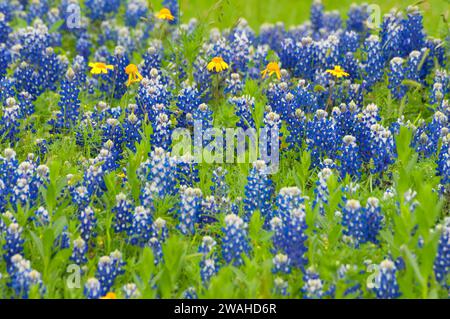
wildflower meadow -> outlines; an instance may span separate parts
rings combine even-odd
[[[0,299],[321,299],[362,298],[448,299],[450,290],[450,139],[449,2],[445,0],[399,1],[391,0],[368,3],[345,1],[242,0],[0,0]]]

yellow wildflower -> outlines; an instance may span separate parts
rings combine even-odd
[[[326,70],[327,73],[329,73],[338,78],[344,77],[348,77],[350,75],[344,71],[340,66],[335,66],[334,69],[331,70],[331,69]]]
[[[211,71],[215,70],[215,72],[221,72],[225,70],[229,67],[227,63],[224,61],[222,57],[215,57],[208,63],[207,68],[210,72]]]
[[[109,292],[104,296],[100,298],[102,299],[117,299],[116,294],[113,292]]]
[[[128,74],[128,80],[126,84],[128,86],[130,86],[132,83],[139,82],[143,79],[143,77],[139,72],[137,66],[134,64],[129,64],[125,69],[126,74]]]
[[[90,73],[93,74],[107,74],[108,72],[108,70],[114,70],[114,66],[112,65],[108,65],[104,63],[100,62],[91,62],[90,64],[89,62],[89,67],[91,67],[91,69]]]
[[[262,76],[262,78],[266,78],[268,72],[270,78],[273,74],[277,74],[276,75],[279,81],[281,78],[281,73],[280,68],[277,62],[271,62],[269,63],[268,63],[265,69],[261,72]]]
[[[159,19],[173,21],[175,19],[171,12],[168,8],[162,8],[157,14],[156,12],[156,17]]]

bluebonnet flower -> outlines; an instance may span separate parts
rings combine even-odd
[[[290,114],[286,120],[288,130],[290,134],[285,138],[289,148],[296,148],[301,149],[305,137],[306,131],[305,132],[306,126],[306,122],[307,122],[305,114],[302,110],[298,108],[294,112]]]
[[[185,186],[192,187],[200,181],[198,167],[198,163],[195,162],[195,158],[190,154],[186,154],[176,159],[177,171],[177,179],[180,186]]]
[[[233,105],[235,109],[235,114],[239,117],[239,121],[236,126],[244,129],[256,127],[254,121],[252,114],[254,109],[254,105],[255,101],[253,97],[247,96],[240,97],[234,97],[228,100]]]
[[[261,155],[261,159],[268,162],[276,155],[273,151],[278,152],[280,148],[280,139],[282,135],[281,130],[281,122],[280,115],[275,112],[270,111],[265,114],[264,119],[264,130],[260,137],[259,146],[259,151]]]
[[[228,197],[223,197],[221,198],[213,196],[207,196],[202,200],[202,205],[201,224],[208,224],[216,222],[218,220],[218,216],[222,211],[228,212],[231,204]],[[236,211],[231,211],[234,213]]]
[[[17,99],[18,97],[18,102],[20,109],[21,113],[21,117],[24,118],[31,116],[35,112],[35,108],[33,102],[33,97],[28,92],[24,91],[23,91],[18,94]]]
[[[321,0],[314,0],[310,8],[310,16],[311,26],[314,31],[317,32],[324,27],[324,7]]]
[[[145,78],[141,81],[136,98],[136,104],[138,105],[139,109],[147,113],[150,121],[154,121],[154,119],[161,109],[160,105],[164,107],[169,105],[172,97],[167,85],[164,79],[160,74],[158,70],[153,68],[149,71],[150,78]]]
[[[325,207],[328,203],[329,192],[328,185],[328,181],[332,174],[333,176],[333,172],[330,168],[326,167],[325,166],[318,174],[318,179],[316,183],[316,187],[314,191],[315,195],[316,195],[315,199],[313,203],[313,207],[314,207],[318,206],[321,214],[325,214]]]
[[[266,218],[270,215],[272,207],[271,202],[274,190],[272,182],[267,173],[267,164],[263,161],[259,160],[254,162],[247,179],[247,184],[245,188],[244,207],[246,220],[250,220],[252,214],[257,210],[259,210],[262,216]]]
[[[200,273],[202,280],[202,282],[206,285],[207,285],[212,277],[216,274],[218,270],[217,268],[216,261],[213,259],[204,259],[206,260],[202,260],[202,264],[201,266]]]
[[[375,35],[372,35],[366,39],[364,43],[364,49],[367,55],[367,59],[365,64],[364,69],[367,75],[365,79],[367,82],[367,87],[370,88],[376,83],[382,80],[384,73],[384,60],[382,54],[382,50],[381,43],[379,37]]]
[[[360,243],[366,242],[366,233],[365,229],[366,227],[364,215],[364,211],[359,201],[354,199],[350,199],[346,201],[345,206],[343,210],[343,218],[342,223],[344,227],[344,235],[352,242],[358,247]]]
[[[85,4],[87,11],[87,15],[90,19],[95,20],[105,20],[108,14],[112,13],[116,13],[120,6],[120,0],[85,0]]]
[[[346,135],[356,135],[358,132],[358,117],[359,109],[357,105],[353,100],[347,104],[343,103],[338,107],[334,107],[332,110],[332,119],[334,120],[337,133],[342,139]]]
[[[158,70],[156,69],[160,69],[163,55],[163,48],[162,43],[158,40],[153,40],[150,45],[143,57],[144,58],[144,62],[141,68],[141,74],[145,77],[149,77],[150,75],[150,71],[153,69]]]
[[[286,33],[284,23],[279,22],[275,24],[265,23],[260,26],[259,35],[257,40],[260,45],[268,45],[269,48],[279,53],[281,43],[284,38]]]
[[[395,162],[396,155],[396,151],[394,138],[391,132],[379,124],[373,124],[370,129],[371,130],[370,147],[372,165],[373,165],[371,170],[372,174],[382,174],[387,170],[388,166]]]
[[[141,134],[142,132],[141,128],[142,124],[141,120],[133,113],[131,113],[126,119],[123,125],[123,128],[124,136],[126,140],[126,147],[132,150],[132,151],[136,151],[136,143],[140,143],[142,136]]]
[[[272,261],[273,265],[273,269],[272,270],[273,273],[283,273],[288,274],[291,272],[290,261],[288,256],[280,253],[276,255],[275,256]]]
[[[405,96],[407,91],[407,87],[401,82],[406,79],[406,70],[404,64],[404,59],[398,57],[394,57],[390,62],[390,72],[388,73],[389,77],[389,84],[388,86],[391,91],[393,97],[400,100]]]
[[[224,94],[228,94],[232,96],[236,96],[242,93],[243,88],[243,84],[241,78],[241,76],[237,73],[231,73],[230,77],[226,79],[226,86],[224,89]]]
[[[348,12],[348,18],[346,22],[346,24],[347,30],[351,30],[355,31],[359,33],[364,33],[367,29],[367,25],[366,23],[369,17],[370,12],[367,4],[364,3],[360,5],[354,4],[352,4]]]
[[[445,96],[449,91],[450,93],[450,76],[446,70],[436,70],[436,72],[433,81],[432,91],[430,97],[430,103],[433,104],[438,104],[438,107],[442,103]]]
[[[301,191],[298,187],[285,187],[280,189],[279,193],[276,199],[277,208],[274,213],[274,215],[283,219],[288,218],[291,211],[295,209],[299,209],[302,208],[302,204],[304,203],[304,199]]]
[[[37,96],[44,92],[45,89],[56,90],[57,86],[59,82],[63,78],[66,73],[69,63],[67,57],[63,55],[58,55],[55,53],[53,48],[49,47],[45,49],[44,54],[38,65],[39,67],[36,74],[37,76],[36,80],[37,84]]]
[[[3,103],[5,102],[7,98],[16,96],[15,95],[15,91],[14,86],[15,88],[14,82],[13,80],[7,77],[1,77],[0,75],[0,102]]]
[[[78,265],[82,265],[87,263],[87,259],[86,255],[88,250],[88,246],[84,240],[80,237],[79,238],[73,241],[73,247],[72,254],[70,258],[71,261]]]
[[[168,237],[169,236],[167,224],[166,220],[163,219],[159,217],[154,221],[152,226],[154,235],[156,238],[162,242],[164,242]]]
[[[77,54],[78,54],[86,59],[88,59],[91,53],[91,51],[93,44],[92,36],[88,33],[87,32],[83,32],[77,39],[76,46],[76,50]]]
[[[195,87],[191,86],[185,85],[185,87],[181,89],[178,95],[177,100],[177,106],[181,112],[181,118],[178,119],[178,127],[184,127],[187,125],[192,125],[193,113],[195,109],[196,111],[201,103],[202,105],[201,95],[199,91]]]
[[[140,292],[137,287],[136,284],[132,283],[128,283],[130,284],[127,284],[122,287],[122,290],[124,294],[124,298],[127,299],[135,299],[140,297],[141,296]]]
[[[284,296],[288,296],[288,286],[289,288],[288,282],[283,279],[279,277],[278,277],[274,279],[274,286],[273,290],[274,294]]]
[[[450,133],[443,137],[442,142],[442,146],[438,156],[437,163],[437,175],[441,178],[440,182],[442,186],[442,190],[445,190],[446,188],[450,183]]]
[[[364,241],[371,242],[377,244],[379,241],[377,237],[382,227],[383,216],[381,214],[381,208],[379,204],[379,200],[375,197],[371,197],[366,200],[368,201],[364,210],[365,229],[364,231],[365,235]]]
[[[31,23],[35,18],[39,17],[43,17],[49,10],[49,6],[46,0],[32,0],[29,4],[27,8],[26,22]]]
[[[443,84],[439,82],[435,82],[433,85],[432,91],[430,95],[430,103],[433,104],[441,105],[442,101],[443,101],[444,95]]]
[[[371,129],[372,125],[377,124],[380,120],[379,112],[377,104],[371,103],[366,106],[361,113],[360,112],[357,116],[358,121],[355,128],[355,136],[359,142],[360,153],[364,162],[369,162],[372,156],[372,143],[371,139],[372,137],[372,133]]]
[[[8,270],[10,277],[11,281],[9,285],[13,290],[16,297],[22,299],[28,299],[31,291],[33,287],[38,287],[38,291],[41,295],[46,291],[41,278],[41,274],[35,270],[32,269],[29,261],[23,258],[19,253],[11,257],[11,264]]]
[[[341,53],[345,54],[346,53],[353,53],[357,51],[360,45],[359,43],[360,39],[358,33],[352,30],[348,31],[348,30],[344,32],[343,32],[340,38],[340,42],[341,50],[340,48]],[[347,70],[347,67],[343,69]]]
[[[337,134],[334,122],[328,118],[328,114],[326,111],[319,109],[316,113],[313,120],[307,123],[306,136],[307,140],[308,148],[311,152],[311,156],[313,161],[313,165],[317,165],[321,157],[329,157],[333,158],[337,149],[338,144],[336,140]]]
[[[12,29],[9,25],[7,18],[3,12],[0,12],[0,43],[6,43],[8,39],[9,34],[11,33]]]
[[[101,289],[101,296],[106,295],[110,290],[114,283],[114,282],[118,275],[122,274],[124,272],[123,268],[125,264],[122,258],[122,254],[118,250],[114,250],[109,256],[104,256],[99,259],[96,275],[100,283]]]
[[[41,226],[48,226],[50,222],[50,216],[48,212],[44,207],[40,206],[35,212],[33,217],[31,219],[35,221],[36,226],[40,227]]]
[[[442,129],[447,128],[448,122],[449,124],[448,118],[445,114],[439,111],[436,111],[433,116],[431,123],[428,126],[428,130],[432,148],[431,152],[434,154],[437,152],[437,147],[442,134]]]
[[[78,218],[80,222],[80,231],[81,237],[84,241],[88,243],[91,239],[96,237],[96,234],[95,229],[97,224],[97,220],[95,216],[95,214],[92,208],[88,206],[88,207],[84,208],[79,214]]]
[[[131,226],[128,230],[128,234],[130,243],[137,246],[144,247],[148,242],[152,236],[152,228],[153,218],[150,210],[142,206],[137,206],[134,211],[132,219]]]
[[[335,66],[339,64],[340,49],[339,44],[339,38],[335,35],[328,35],[328,38],[319,40],[314,43],[315,57],[314,55],[315,60],[320,66],[324,68],[331,69]]]
[[[58,117],[51,123],[57,129],[68,129],[74,125],[77,121],[79,114],[80,103],[79,96],[80,91],[79,84],[75,76],[73,69],[69,69],[66,74],[66,79],[61,83],[60,100],[58,104],[60,108],[60,112]]]
[[[341,148],[340,163],[340,168],[341,177],[345,178],[346,175],[350,175],[352,177],[359,178],[361,174],[361,169],[362,161],[359,154],[359,148],[356,142],[356,138],[350,135],[346,135],[343,139],[343,144]]]
[[[132,27],[136,27],[141,18],[145,18],[146,17],[148,13],[148,9],[147,2],[144,0],[132,0],[127,3],[126,8],[125,19],[126,25]]]
[[[116,205],[113,207],[112,211],[114,214],[113,220],[115,232],[119,233],[122,232],[127,232],[130,226],[133,215],[132,213],[133,209],[133,206],[131,202],[124,193],[119,193],[116,197]]]
[[[250,42],[245,31],[239,33],[235,32],[233,41],[229,44],[233,47],[233,54],[231,60],[231,66],[234,72],[239,72],[245,74],[248,68],[248,65],[250,61]]]
[[[101,285],[98,279],[94,278],[89,278],[86,283],[84,289],[84,295],[89,299],[99,299],[102,295]]]
[[[54,242],[54,246],[57,247],[62,250],[62,249],[66,249],[70,248],[70,236],[69,234],[67,224],[63,229],[61,233],[57,236]]]
[[[210,188],[213,196],[220,198],[224,197],[228,197],[229,193],[229,188],[230,188],[226,181],[226,176],[228,173],[228,171],[222,167],[219,167],[213,170],[212,185]]]
[[[442,232],[439,241],[437,255],[433,267],[436,280],[443,286],[448,288],[448,281],[447,281],[449,273],[450,265],[450,248],[449,250],[450,242],[450,218],[446,217],[443,224],[439,227]]]
[[[105,123],[101,126],[103,134],[102,137],[102,141],[105,142],[109,140],[113,141],[115,145],[120,146],[122,143],[124,137],[123,134],[123,129],[121,125],[120,121],[114,118],[108,118]]]
[[[198,299],[198,296],[196,291],[194,287],[188,287],[183,293],[182,299]]]
[[[193,114],[188,114],[186,118],[190,123],[193,119],[194,129],[194,147],[199,146],[207,147],[213,140],[212,136],[209,137],[209,132],[213,127],[213,113],[211,109],[205,103],[201,103],[193,112]]]
[[[172,124],[168,115],[164,113],[161,113],[156,116],[155,121],[153,124],[153,133],[151,137],[151,143],[153,147],[158,147],[162,148],[166,150],[170,150],[172,142],[171,137],[172,139],[172,133],[171,126]]]
[[[402,45],[403,50],[407,53],[415,50],[419,50],[424,47],[425,43],[425,33],[423,29],[423,18],[422,14],[417,6],[408,6],[406,10],[407,14],[406,19],[403,19],[402,24],[403,28],[402,37],[403,42]]]
[[[301,290],[304,299],[321,299],[324,295],[323,286],[323,282],[320,278],[318,274],[311,269],[308,269],[303,277],[303,280],[304,284]]]
[[[385,259],[380,263],[379,267],[379,271],[375,279],[375,287],[374,289],[378,299],[392,299],[396,298],[400,296],[399,285],[398,287],[396,272],[397,272],[397,268],[394,263],[390,259]]]
[[[3,256],[5,260],[8,265],[11,263],[11,259],[14,255],[23,253],[23,248],[24,240],[22,237],[23,230],[21,226],[15,222],[13,222],[7,228],[4,236],[5,240],[5,244],[3,246],[4,255]]]
[[[142,180],[153,183],[155,190],[155,195],[159,197],[164,197],[168,195],[172,195],[175,193],[176,175],[176,163],[175,159],[170,157],[170,154],[163,149],[157,147],[150,153],[149,158],[151,158],[142,164],[138,173]]]
[[[293,74],[297,77],[302,78],[307,80],[311,80],[313,78],[314,72],[313,68],[310,67],[314,61],[315,53],[315,45],[313,39],[310,37],[306,36],[301,38],[301,41],[296,44],[296,54],[295,52],[297,58]]]
[[[403,34],[402,17],[401,13],[393,9],[389,13],[384,15],[383,20],[381,26],[381,30],[380,35],[382,46],[383,51],[384,61],[390,61],[392,58],[402,56],[404,52],[402,44],[403,40],[402,36]]]
[[[280,216],[273,217],[270,222],[271,230],[274,231],[273,242],[275,250],[284,253],[289,257],[291,265],[296,268],[304,269],[307,262],[306,254],[307,248],[305,244],[307,237],[305,233],[307,226],[305,220],[305,208],[302,203],[298,208],[292,208]]]
[[[156,266],[157,265],[161,262],[163,261],[163,253],[161,243],[162,242],[155,237],[151,237],[148,243],[149,246],[152,250],[154,258],[154,262]]]
[[[204,258],[211,257],[217,244],[217,243],[212,237],[208,236],[205,236],[202,238],[202,242],[200,246],[199,247],[199,253],[203,254],[203,256]]]
[[[223,228],[224,236],[222,240],[222,252],[224,260],[228,264],[232,263],[236,266],[243,264],[243,255],[247,255],[250,250],[250,245],[247,232],[247,224],[238,216],[233,214],[225,215],[225,227]]]
[[[415,51],[411,51],[406,62],[405,70],[406,74],[406,78],[420,83],[422,79],[421,76],[420,71],[420,65],[422,58],[421,52],[416,50]]]
[[[6,105],[3,109],[3,113],[0,119],[0,135],[4,136],[8,144],[12,144],[16,142],[18,138],[21,117],[20,110],[19,106],[14,98],[11,97],[6,100]]]
[[[11,55],[5,44],[0,42],[0,78],[2,78],[6,75],[9,64],[11,59]],[[1,12],[0,14],[0,19],[1,17]]]
[[[217,244],[215,240],[209,236],[204,236],[202,239],[202,243],[199,248],[199,253],[203,254],[200,263],[200,274],[203,282],[206,286],[212,277],[218,272],[218,267],[216,263],[217,258],[215,254],[215,248]]]
[[[178,216],[180,222],[178,226],[180,230],[184,235],[189,234],[195,234],[195,226],[200,220],[201,213],[202,193],[200,189],[196,188],[191,188],[189,187],[181,190],[180,206]]]

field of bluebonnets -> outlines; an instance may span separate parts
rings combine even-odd
[[[387,1],[372,5],[342,1],[230,1],[62,0],[0,0],[0,207],[0,298],[449,298],[450,199],[450,75],[448,71],[448,2],[439,0],[417,2]],[[189,137],[198,129],[202,134],[214,127],[218,134],[226,128],[254,129],[260,133],[265,127],[278,134],[269,143],[271,164],[263,157],[252,158],[249,138],[237,154],[232,150],[231,161],[221,161],[219,134],[205,138],[199,143],[216,161],[203,161],[193,155],[189,140],[178,157],[171,152],[180,142],[172,134],[182,127]],[[273,150],[279,150],[279,166],[273,171],[268,167],[278,161]],[[244,154],[245,161],[235,161]]]

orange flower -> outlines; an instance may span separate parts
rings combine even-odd
[[[168,8],[162,8],[157,14],[156,12],[156,17],[159,19],[173,21],[175,19],[171,12]]]
[[[104,296],[99,299],[117,299],[116,294],[113,292],[109,292]]]
[[[126,74],[128,74],[128,80],[126,84],[126,86],[130,86],[133,83],[140,82],[143,78],[143,77],[139,72],[137,66],[134,64],[129,64],[125,69]]]
[[[87,65],[92,68],[91,69],[90,73],[93,74],[107,74],[108,72],[108,70],[114,70],[114,66],[112,65],[108,65],[104,63],[100,62],[92,62]]]
[[[227,63],[224,61],[222,57],[215,57],[208,63],[207,68],[210,72],[211,71],[215,70],[215,72],[221,72],[225,70],[229,67]]]
[[[281,78],[281,73],[280,68],[277,62],[270,62],[266,67],[266,69],[261,72],[262,76],[262,78],[266,78],[268,72],[270,78],[273,74],[277,74],[276,75],[279,81]]]

